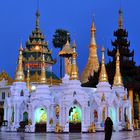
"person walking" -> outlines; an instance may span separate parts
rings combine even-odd
[[[113,129],[113,123],[110,117],[107,117],[105,121],[105,125],[104,129],[105,133],[105,140],[111,140],[112,133]]]

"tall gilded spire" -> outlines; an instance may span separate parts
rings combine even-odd
[[[38,31],[39,27],[39,21],[40,13],[38,9],[36,12],[36,28]]]
[[[119,19],[118,23],[119,25],[119,29],[122,29],[123,27],[123,20],[122,13],[122,9],[120,7],[119,14]]]
[[[92,21],[92,24],[90,32],[91,30],[91,38],[90,47],[92,45],[96,45],[95,37],[96,29],[94,23],[94,21]]]
[[[72,47],[73,51],[72,58],[72,63],[70,76],[70,80],[78,80],[78,70],[76,62],[77,55],[76,50],[76,44],[74,40]]]
[[[26,84],[26,85],[29,91],[31,90],[30,81],[30,67],[28,63],[27,73]]]
[[[105,59],[104,54],[105,50],[103,46],[102,48],[102,60],[101,69],[99,77],[99,82],[108,82],[108,78],[105,65]]]
[[[114,81],[113,85],[116,86],[123,86],[122,75],[121,77],[120,68],[120,56],[119,49],[117,49],[116,58],[116,71],[114,79]]]
[[[95,36],[96,31],[95,26],[93,20],[92,23],[90,31],[91,33],[91,38],[89,48],[89,53],[88,60],[87,64],[82,73],[80,80],[82,84],[88,82],[89,77],[94,75],[94,72],[97,72],[99,68],[99,63],[97,53],[97,48]]]
[[[46,84],[47,83],[46,74],[46,70],[45,66],[46,68],[45,63],[45,56],[43,52],[42,56],[42,60],[41,73],[40,83],[42,84]]]
[[[15,80],[17,82],[24,82],[25,81],[23,69],[23,63],[22,65],[23,61],[23,55],[22,54],[23,50],[22,45],[21,43],[19,51],[18,64],[16,71],[16,75]]]

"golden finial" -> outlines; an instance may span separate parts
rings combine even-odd
[[[42,84],[46,84],[47,83],[46,74],[46,70],[45,66],[46,68],[45,63],[45,54],[43,52],[42,56],[42,60],[41,73],[40,83]]]
[[[120,56],[119,49],[117,49],[116,58],[116,71],[114,79],[114,81],[113,85],[116,86],[123,86],[122,77],[120,71]]]
[[[91,29],[91,33],[95,33],[96,31],[95,24],[94,26],[94,21],[93,19]]]
[[[23,50],[22,45],[21,43],[19,51],[18,64],[16,71],[16,75],[15,80],[17,82],[24,82],[25,81],[23,69],[22,62],[23,64],[23,56],[22,54]]]
[[[28,63],[27,73],[26,84],[26,85],[29,91],[31,90],[30,83],[30,67]]]
[[[70,80],[78,80],[78,71],[76,61],[77,56],[76,49],[76,44],[74,40],[72,47],[73,49],[72,60],[72,64],[70,76]]]
[[[94,23],[94,21],[92,21],[91,32],[91,36],[90,47],[93,47],[94,45],[95,49],[96,51],[96,44],[95,35],[96,29]]]
[[[105,50],[103,46],[102,48],[102,61],[100,74],[99,78],[99,82],[108,82],[108,78],[105,65],[105,59],[104,54]]]
[[[120,7],[119,14],[119,22],[118,20],[119,24],[118,22],[119,26],[119,29],[122,29],[123,27],[123,20],[122,13],[122,9]]]

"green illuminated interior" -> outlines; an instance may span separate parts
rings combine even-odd
[[[81,109],[77,106],[75,106],[71,108],[69,114],[69,122],[73,122],[76,123],[81,122],[82,116]]]
[[[36,108],[35,115],[35,122],[38,123],[46,123],[47,121],[47,112],[42,108],[38,108],[37,110]]]
[[[23,121],[27,122],[28,120],[28,113],[26,112],[24,112],[23,117]]]
[[[116,115],[115,110],[111,108],[110,111],[110,117],[113,122],[114,124],[115,122],[116,116],[115,118]]]

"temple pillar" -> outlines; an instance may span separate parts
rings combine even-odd
[[[51,132],[55,132],[54,131],[55,124],[54,123],[55,111],[53,103],[50,107],[50,109],[49,113],[50,111],[49,120],[47,123],[49,123],[49,127],[50,127],[49,131]],[[52,118],[53,122],[52,125],[50,122]]]
[[[12,110],[14,114],[14,121],[13,123],[15,126],[16,122],[16,117],[17,119],[16,113],[17,115],[16,105],[14,105]]]
[[[131,109],[132,117],[132,121],[131,124],[133,122],[134,118],[134,109],[133,96],[133,90],[131,89],[129,89],[128,93],[130,102],[131,104]]]
[[[51,115],[51,106],[50,106],[47,108],[46,106],[45,111],[47,111],[47,121],[46,126],[47,124],[47,128],[46,132],[51,132],[51,127],[50,123]]]
[[[14,107],[14,124],[15,128],[18,128],[19,126],[19,108],[18,104],[15,104]]]
[[[130,122],[130,129],[133,130],[132,123],[132,108],[130,106],[128,109],[129,120]]]
[[[101,128],[101,124],[102,112],[101,113],[102,109],[103,108],[99,107],[97,108],[98,116],[98,123],[97,121],[96,126],[97,130],[100,130]]]
[[[119,107],[117,107],[116,110],[116,119],[115,130],[118,131],[119,131]]]
[[[125,120],[124,113],[125,115],[124,111],[125,113],[125,108],[123,106],[122,111],[122,123],[125,123]]]
[[[66,105],[65,107],[65,114],[66,112],[65,119],[65,125],[64,130],[65,132],[69,132],[69,109]]]
[[[8,120],[7,115],[7,107],[4,107],[4,120]]]
[[[7,116],[8,120],[8,124],[10,127],[11,122],[11,118],[12,114],[11,108],[12,107],[8,106],[8,118]]]

